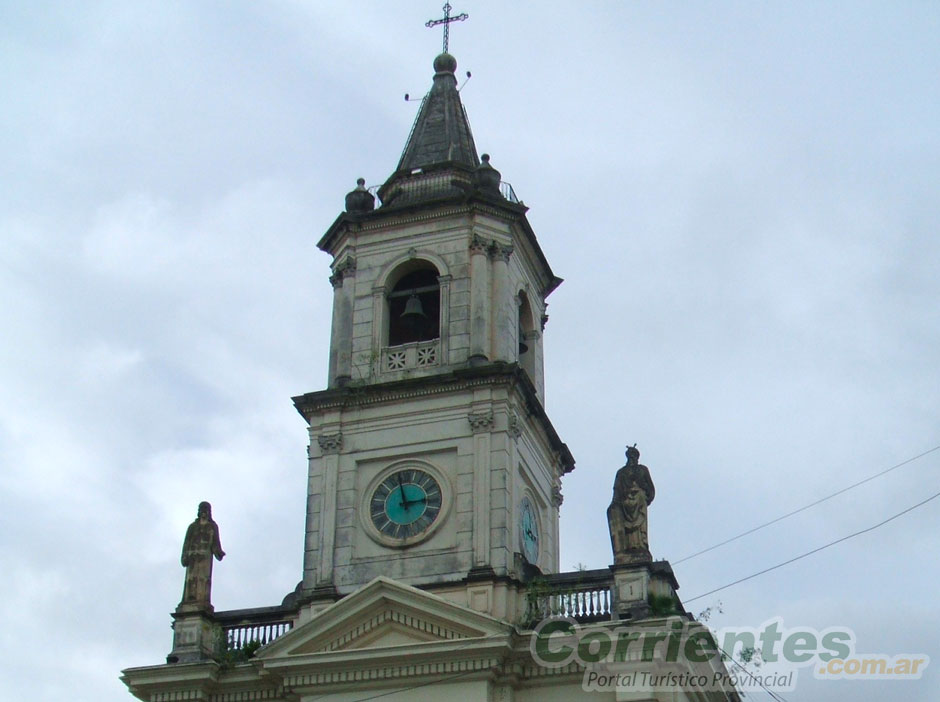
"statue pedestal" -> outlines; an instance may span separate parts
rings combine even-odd
[[[650,563],[620,564],[609,566],[613,576],[612,603],[612,612],[619,620],[635,620],[647,617],[650,612],[649,599],[650,569]]]
[[[172,626],[174,634],[172,651],[167,657],[167,663],[185,663],[210,659],[218,652],[220,630],[211,617],[211,612],[204,609],[191,609],[181,606],[172,615],[174,621]]]

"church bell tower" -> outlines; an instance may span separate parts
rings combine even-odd
[[[671,655],[672,645],[713,636],[688,616],[676,594],[678,584],[667,561],[652,561],[647,534],[647,508],[656,492],[634,446],[616,477],[607,517],[615,563],[608,568],[559,573],[559,514],[562,478],[574,468],[574,460],[544,411],[543,336],[547,296],[562,282],[552,271],[527,220],[527,210],[484,155],[479,156],[457,89],[455,58],[445,51],[434,60],[433,84],[420,107],[397,168],[373,194],[362,178],[317,246],[331,256],[332,325],[326,389],[292,398],[310,428],[303,579],[279,605],[217,612],[210,601],[212,561],[225,555],[207,502],[187,532],[181,561],[187,572],[183,601],[173,614],[173,647],[164,664],[125,669],[122,679],[142,702],[285,700],[458,699],[468,702],[601,699],[740,700],[720,656]],[[566,628],[576,622],[584,634],[563,661],[539,650],[560,620]],[[581,644],[610,642],[614,630],[618,646],[592,660]],[[616,688],[592,687],[597,672],[616,680]],[[647,683],[667,678],[702,682]]]
[[[543,343],[547,296],[562,282],[553,273],[526,218],[526,209],[484,154],[480,157],[457,89],[455,57],[444,52],[435,58],[432,88],[424,98],[395,172],[372,194],[362,178],[345,199],[345,208],[317,244],[332,257],[333,306],[327,389],[293,398],[310,429],[303,595],[307,598],[348,594],[381,575],[409,584],[429,588],[492,578],[524,580],[533,574],[559,571],[558,527],[562,477],[575,467],[572,456],[555,431],[544,410]]]

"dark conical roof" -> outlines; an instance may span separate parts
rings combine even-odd
[[[472,188],[472,174],[480,163],[467,116],[459,96],[455,74],[457,63],[452,55],[444,53],[435,58],[433,83],[431,89],[423,100],[396,170],[377,192],[384,206],[403,206],[464,193]]]
[[[457,90],[456,69],[456,59],[445,52],[434,59],[435,74],[430,92],[425,96],[399,163],[397,171],[410,171],[439,164],[454,162],[473,168],[480,164],[468,120]]]

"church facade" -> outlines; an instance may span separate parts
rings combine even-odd
[[[327,388],[293,398],[309,432],[304,568],[300,583],[279,605],[216,613],[208,596],[212,557],[221,558],[217,529],[206,554],[184,555],[188,590],[206,597],[182,602],[173,615],[173,646],[166,663],[123,671],[130,692],[146,702],[273,700],[517,700],[732,700],[738,698],[719,655],[701,655],[711,637],[683,611],[671,567],[649,557],[645,511],[653,496],[652,482],[635,449],[619,474],[609,515],[614,566],[565,574],[559,570],[559,511],[564,477],[574,469],[574,459],[544,411],[543,341],[547,298],[559,284],[527,220],[526,210],[484,154],[479,157],[457,87],[455,58],[444,52],[433,61],[434,75],[396,169],[374,194],[361,178],[317,246],[332,257],[333,310]],[[653,684],[655,673],[671,674],[668,684]],[[200,504],[203,530],[212,514]]]

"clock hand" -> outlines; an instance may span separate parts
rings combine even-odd
[[[427,496],[417,499],[405,500],[403,503],[403,507],[406,511],[410,509],[410,505],[414,504],[427,503]]]
[[[407,499],[402,479],[401,474],[398,474],[398,479],[399,489],[401,497],[400,503],[401,507],[407,511],[410,501]]]

